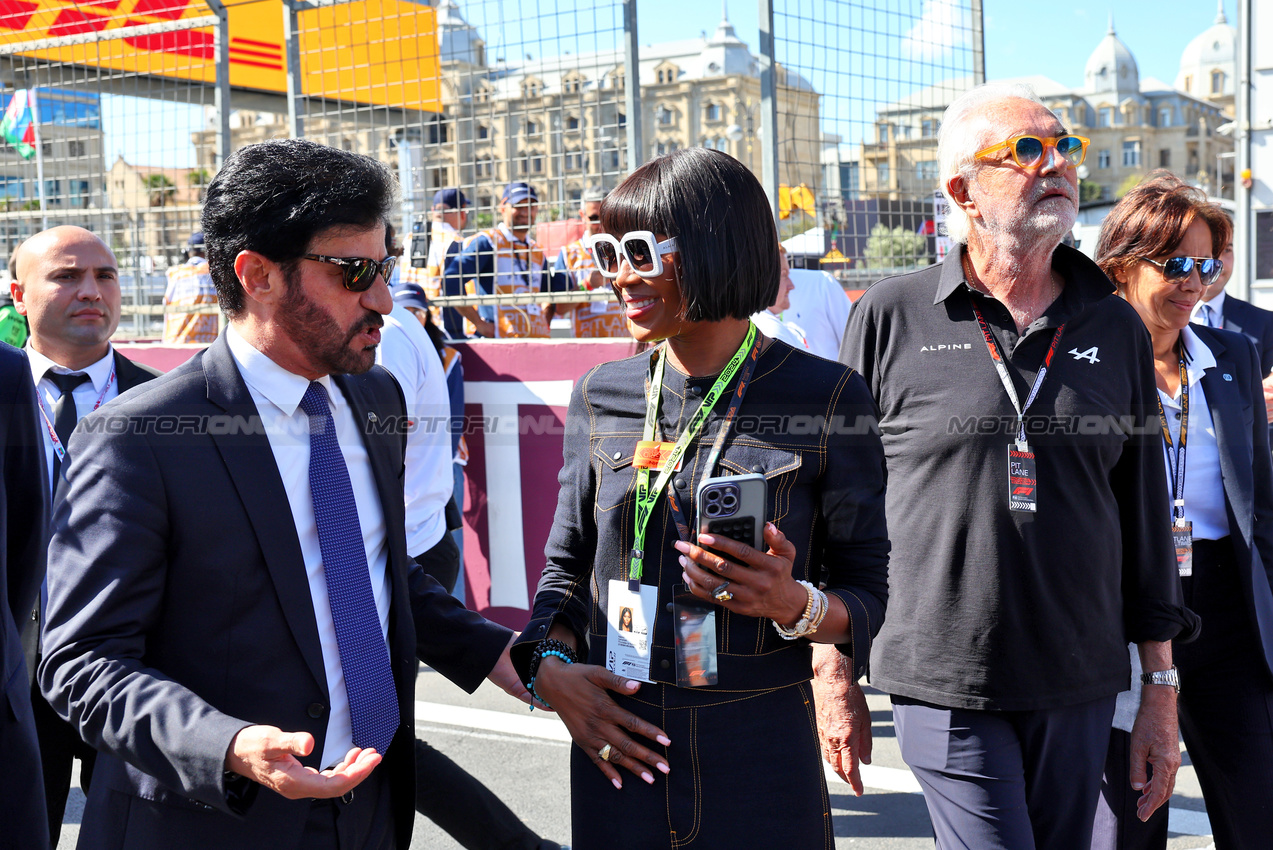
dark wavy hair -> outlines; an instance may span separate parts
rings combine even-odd
[[[1109,213],[1102,225],[1096,251],[1096,261],[1114,284],[1121,287],[1116,275],[1127,272],[1140,258],[1157,258],[1176,250],[1194,219],[1201,219],[1210,229],[1212,240],[1212,256],[1218,258],[1232,237],[1232,223],[1221,207],[1207,200],[1206,195],[1169,171],[1156,171],[1122,198]]]
[[[685,302],[685,318],[690,321],[718,321],[728,318],[743,319],[772,305],[777,298],[779,282],[779,243],[770,204],[758,180],[744,165],[726,153],[694,146],[672,152],[640,167],[608,195],[601,208],[601,222],[606,231],[617,236],[638,229],[677,238],[680,261],[680,289]]]
[[[396,195],[396,180],[384,165],[369,157],[304,140],[283,139],[247,146],[231,154],[209,186],[202,217],[209,266],[222,311],[233,318],[244,309],[245,293],[233,266],[240,251],[252,250],[290,268],[307,250],[313,238],[322,231],[342,227],[369,228],[388,221]]]

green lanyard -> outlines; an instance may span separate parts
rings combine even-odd
[[[629,585],[639,585],[643,570],[645,533],[655,504],[691,442],[696,438],[716,404],[744,362],[752,354],[751,363],[755,361],[753,349],[758,339],[756,326],[749,322],[748,332],[743,342],[717,379],[674,446],[652,487],[650,483],[650,469],[642,467],[637,470],[637,496],[634,535],[629,568]],[[666,355],[656,351],[654,373],[649,385],[643,440],[649,441],[654,439],[660,405],[664,366]],[[724,434],[728,427],[728,420],[719,434],[707,467],[709,474],[721,449]],[[730,406],[736,410],[737,404]]]

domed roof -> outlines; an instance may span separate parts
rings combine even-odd
[[[466,22],[454,0],[440,0],[437,6],[436,21],[439,43],[439,57],[441,61],[457,61],[477,65],[484,65],[484,44],[476,29]]]
[[[1191,82],[1194,89],[1204,86],[1204,77],[1219,65],[1226,69],[1226,93],[1231,94],[1237,50],[1237,29],[1228,23],[1223,8],[1223,0],[1220,0],[1217,15],[1212,26],[1192,39],[1182,53],[1176,87],[1187,91],[1186,82]],[[1198,95],[1198,91],[1189,92]]]
[[[1085,88],[1090,92],[1139,92],[1138,68],[1135,60],[1129,49],[1116,35],[1111,13],[1108,32],[1088,59],[1085,68]]]

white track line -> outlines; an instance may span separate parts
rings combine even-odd
[[[559,718],[550,713],[528,712],[521,714],[418,701],[415,705],[416,722],[443,725],[563,743],[570,743],[569,734]],[[899,793],[921,793],[921,786],[909,770],[872,765],[861,765],[861,772],[864,785],[875,790]],[[1210,822],[1205,812],[1172,807],[1169,816],[1169,831],[1178,835],[1197,836],[1211,836]],[[829,783],[847,786],[829,766],[823,765]]]

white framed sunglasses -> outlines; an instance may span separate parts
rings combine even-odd
[[[632,231],[618,238],[608,234],[595,234],[587,238],[585,243],[591,254],[598,269],[605,278],[617,279],[621,260],[626,260],[634,273],[643,278],[655,278],[663,273],[662,255],[678,251],[676,236],[659,242],[651,231]]]

